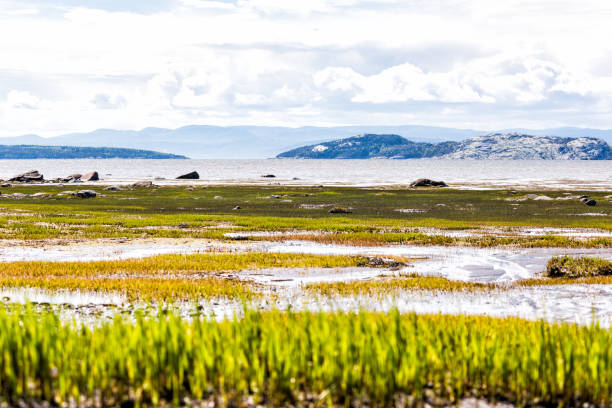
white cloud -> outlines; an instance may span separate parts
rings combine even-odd
[[[40,98],[25,91],[21,91],[13,90],[8,93],[6,97],[6,104],[8,108],[17,109],[24,109],[35,110],[39,109],[44,105]]]
[[[612,99],[612,74],[606,69],[612,45],[601,39],[612,37],[612,4],[606,1],[545,0],[540,2],[509,0],[503,4],[482,0],[455,0],[447,2],[416,0],[285,0],[180,0],[174,8],[145,13],[93,9],[34,1],[26,8],[21,1],[0,1],[0,116],[4,134],[87,130],[99,127],[179,126],[191,123],[300,125],[333,124],[399,124],[417,120],[422,123],[486,128],[557,124],[612,127],[612,118],[604,114]]]

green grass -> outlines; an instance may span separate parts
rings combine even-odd
[[[224,406],[240,406],[260,404],[267,406],[373,406],[422,405],[426,403],[454,403],[464,397],[473,396],[525,405],[553,406],[608,405],[612,398],[612,331],[597,327],[525,321],[521,319],[431,315],[362,312],[358,313],[258,312],[246,311],[244,318],[217,322],[203,319],[185,320],[170,313],[160,313],[158,318],[137,317],[135,322],[121,318],[92,327],[61,323],[57,315],[50,313],[37,314],[18,308],[12,311],[0,310],[0,396],[11,405],[42,400],[60,404],[71,400],[89,405],[117,405],[130,403],[156,405],[165,402],[176,406],[185,401],[208,401]]]
[[[370,188],[324,187],[220,186],[187,190],[183,187],[169,186],[150,189],[137,189],[132,191],[104,192],[107,198],[83,199],[54,198],[48,199],[1,199],[0,206],[0,239],[35,239],[58,238],[85,239],[104,237],[176,237],[223,238],[223,233],[236,230],[251,231],[323,231],[349,233],[411,233],[410,229],[425,227],[448,229],[463,229],[479,227],[550,227],[611,229],[612,203],[602,198],[611,192],[572,192],[572,194],[587,194],[598,201],[598,206],[594,209],[577,200],[566,200],[509,202],[504,200],[518,196],[495,190],[475,191],[446,189],[424,190],[401,189],[383,190]],[[68,188],[44,185],[18,186],[3,190],[4,195],[11,192],[46,192],[55,194]],[[352,214],[329,214],[328,209],[334,206],[351,207]],[[564,195],[561,191],[527,191],[523,193],[545,194],[555,198]],[[407,208],[423,210],[425,212],[401,213],[396,210]],[[579,215],[594,211],[605,215],[596,217]],[[268,197],[277,194],[291,202]],[[29,216],[19,216],[18,211],[25,211]],[[321,208],[304,208],[304,205],[317,206]],[[232,210],[238,204],[242,210]]]
[[[579,257],[561,256],[554,257],[547,263],[546,276],[553,278],[582,278],[612,275],[612,261],[600,258],[590,257]]]

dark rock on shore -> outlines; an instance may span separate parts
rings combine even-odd
[[[588,200],[584,202],[587,206],[596,206],[597,203],[596,200],[590,199],[592,200]]]
[[[200,177],[197,171],[192,171],[192,172],[178,176],[176,179],[199,179]]]
[[[99,179],[99,175],[97,171],[93,171],[85,174],[80,177],[80,180],[83,181],[98,181]]]
[[[42,182],[44,179],[43,175],[41,174],[36,170],[32,170],[25,173],[14,176],[13,178],[9,179],[9,181],[14,182],[23,182],[27,183],[32,182]]]
[[[448,187],[448,185],[443,181],[436,181],[424,178],[421,178],[416,180],[410,184],[410,187]]]
[[[267,175],[263,175],[260,177],[265,178],[275,178],[276,176],[272,174],[265,174]]]

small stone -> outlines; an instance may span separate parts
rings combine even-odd
[[[239,210],[242,208],[240,206],[236,206],[232,209],[235,210]]]
[[[588,200],[584,203],[588,206],[596,206],[597,203],[596,200],[590,199],[592,200]]]
[[[353,212],[348,209],[347,209],[339,207],[335,207],[331,209],[328,212],[332,214],[346,214],[351,213]]]
[[[276,176],[272,174],[265,174],[267,175],[263,175],[260,177],[265,178],[275,178]]]
[[[144,181],[140,181],[132,184],[131,186],[137,188],[150,188],[154,186],[155,185],[151,182],[153,181],[146,180]]]
[[[189,228],[189,224],[185,222],[178,224],[178,228],[185,229]]]
[[[81,198],[87,199],[88,198],[93,198],[99,195],[94,191],[92,190],[80,190],[77,192],[77,196]]]
[[[121,186],[109,186],[103,189],[106,191],[123,191],[123,188],[119,187]]]
[[[12,186],[10,183],[4,183],[0,185],[0,187],[4,188],[8,188]]]

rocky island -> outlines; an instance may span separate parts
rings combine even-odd
[[[373,158],[400,159],[426,158],[494,160],[612,160],[612,148],[602,139],[588,137],[574,138],[565,138],[553,136],[537,136],[515,133],[492,133],[467,139],[461,142],[451,142],[431,143],[413,142],[398,135],[388,134],[367,134],[298,148],[279,154],[277,158],[340,159],[369,159]]]

